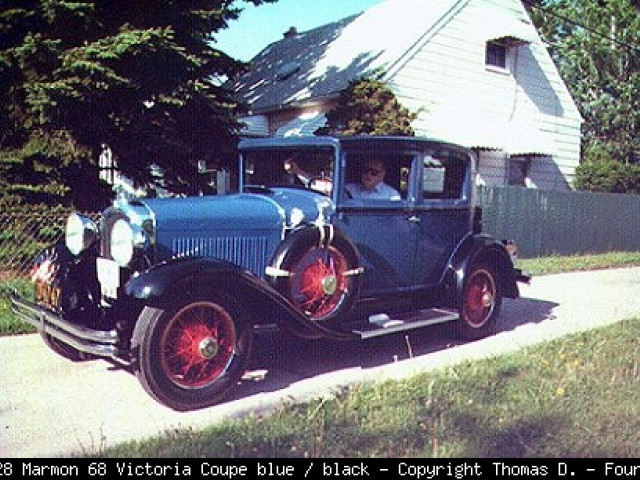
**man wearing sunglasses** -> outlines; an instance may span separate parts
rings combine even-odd
[[[385,166],[383,161],[379,159],[369,159],[363,165],[361,172],[361,183],[350,183],[345,186],[349,198],[355,199],[390,200],[400,200],[401,198],[398,191],[384,182],[384,179],[386,171]]]

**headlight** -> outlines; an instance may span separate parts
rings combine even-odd
[[[141,228],[130,224],[126,219],[119,219],[114,224],[111,231],[110,244],[110,253],[115,262],[122,267],[127,266],[133,258],[135,250],[140,248],[145,248],[147,242],[147,237]]]
[[[75,257],[91,246],[96,240],[98,236],[98,229],[94,222],[90,219],[77,213],[72,213],[67,220],[65,235],[65,242],[68,249]]]

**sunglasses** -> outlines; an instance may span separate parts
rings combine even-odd
[[[377,169],[372,167],[365,167],[362,171],[363,174],[368,174],[372,176],[377,176],[382,173],[382,170]]]

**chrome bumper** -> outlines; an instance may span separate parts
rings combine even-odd
[[[10,293],[10,299],[13,313],[22,320],[36,327],[41,332],[53,337],[79,351],[102,357],[116,357],[122,353],[117,346],[119,338],[116,330],[107,331],[91,329],[71,323],[62,317],[23,298],[15,290]]]

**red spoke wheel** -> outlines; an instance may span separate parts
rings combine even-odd
[[[477,328],[482,326],[490,317],[495,307],[496,287],[493,277],[487,270],[476,270],[469,279],[467,285],[464,298],[463,312],[466,322]]]
[[[291,271],[291,279],[290,294],[294,305],[312,319],[317,320],[324,318],[337,310],[348,294],[348,278],[344,275],[348,268],[348,264],[344,255],[334,247],[327,248],[314,248],[307,251],[294,266]]]
[[[132,337],[132,348],[138,355],[136,374],[144,389],[158,401],[176,410],[184,411],[207,407],[219,402],[234,389],[244,373],[248,361],[253,340],[252,327],[244,320],[240,307],[228,298],[203,299],[186,302],[167,309],[146,307],[138,319]]]
[[[229,314],[217,304],[210,302],[198,302],[186,306],[175,314],[170,320],[161,338],[160,351],[162,365],[169,378],[178,386],[188,388],[198,388],[206,385],[220,376],[226,369],[233,355],[236,342],[236,333],[234,324]]]
[[[499,282],[493,270],[489,265],[479,264],[468,271],[463,290],[460,312],[461,317],[458,323],[458,330],[463,338],[473,340],[484,337],[492,332],[499,316],[502,302],[502,295]]]

